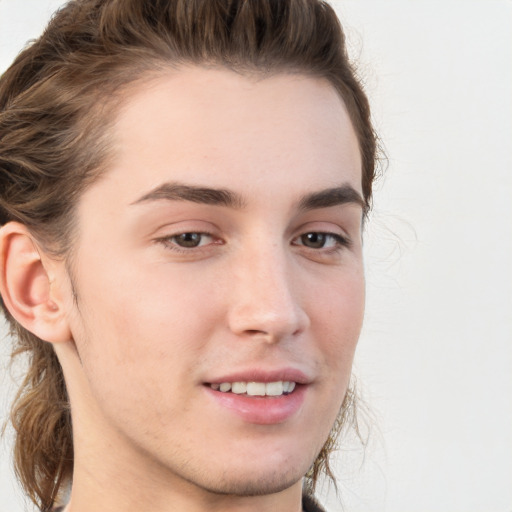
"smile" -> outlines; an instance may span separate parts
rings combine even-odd
[[[271,396],[273,397],[290,394],[295,389],[296,383],[292,381],[259,382],[258,382],[227,382],[208,384],[213,390],[225,393],[229,392],[242,395],[244,394],[248,396]]]

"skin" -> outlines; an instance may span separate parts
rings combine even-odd
[[[114,153],[108,171],[82,195],[77,208],[77,236],[71,259],[66,263],[47,260],[48,293],[63,313],[71,339],[54,344],[68,385],[72,409],[75,449],[74,481],[68,512],[117,511],[176,511],[300,511],[302,479],[325,442],[346,392],[364,311],[364,281],[361,242],[362,206],[353,198],[340,204],[304,206],[304,196],[341,186],[361,194],[361,163],[357,140],[342,100],[326,80],[281,73],[267,78],[243,76],[227,70],[191,67],[159,77],[128,94],[111,133]],[[282,421],[265,424],[248,420],[219,403],[205,384],[236,372],[270,372],[284,369],[299,371],[306,377],[301,405]],[[226,190],[237,197],[233,204],[208,204],[150,193],[167,183]],[[199,241],[198,247],[182,247],[184,233],[197,233],[184,238]]]

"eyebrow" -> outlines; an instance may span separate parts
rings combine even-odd
[[[172,182],[168,182],[157,187],[142,196],[131,204],[138,204],[153,201],[165,200],[172,201],[188,201],[201,204],[224,206],[235,209],[243,209],[246,205],[246,201],[241,195],[228,189],[198,186]],[[300,198],[297,209],[304,211],[331,207],[350,203],[359,205],[365,213],[367,206],[360,193],[348,184],[326,189],[307,194]]]
[[[351,203],[361,206],[364,213],[367,209],[367,205],[360,193],[351,186],[347,184],[338,187],[330,188],[308,194],[301,198],[299,205],[299,210],[311,210],[331,207]]]
[[[132,204],[137,204],[152,201],[162,200],[177,201],[188,201],[201,204],[225,206],[236,209],[240,209],[245,206],[245,202],[241,195],[227,189],[197,186],[178,183],[164,183],[141,197]]]

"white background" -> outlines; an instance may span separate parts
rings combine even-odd
[[[358,380],[373,411],[375,425],[365,454],[352,442],[341,453],[338,470],[340,496],[347,512],[512,512],[512,86],[512,2],[508,0],[341,0],[334,2],[346,30],[352,55],[357,58],[373,105],[375,121],[389,156],[389,167],[377,186],[374,212],[366,235],[367,315],[355,367]],[[49,14],[60,2],[56,0],[0,0],[0,70],[5,68],[28,39],[39,34]],[[0,444],[0,512],[19,512],[25,509],[9,468],[9,439]],[[0,421],[5,419],[9,394],[13,388],[7,369],[8,340],[2,340],[0,347]],[[341,510],[340,500],[332,492],[325,498],[332,512]]]

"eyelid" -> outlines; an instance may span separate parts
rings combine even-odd
[[[316,251],[327,250],[333,250],[337,248],[348,247],[352,246],[352,240],[346,235],[339,233],[317,230],[307,230],[297,236],[293,238],[292,243],[300,239],[304,236],[310,234],[315,234],[322,235],[333,238],[337,243],[334,247],[327,247],[315,248],[309,247],[302,243],[297,243],[296,245],[302,246],[308,249]]]
[[[353,230],[354,232],[350,219],[339,218],[338,216],[334,217],[321,215],[321,217],[311,218],[293,227],[294,236],[298,236],[309,233],[322,233],[328,235],[338,236],[351,241],[354,235]]]
[[[161,232],[165,236],[177,235],[183,233],[205,233],[209,234],[218,230],[215,223],[197,218],[187,218],[183,219],[179,219],[175,221],[165,221],[159,222],[151,232],[151,237],[155,238],[159,237]]]
[[[176,257],[193,258],[204,257],[208,255],[214,246],[224,245],[224,240],[217,234],[218,230],[213,226],[204,227],[210,223],[195,221],[180,222],[163,226],[159,229],[159,233],[152,237],[152,242],[162,247],[163,249]],[[196,234],[202,237],[209,237],[212,239],[206,243],[201,242],[199,246],[191,246],[189,247],[178,244],[175,239],[183,234]]]

